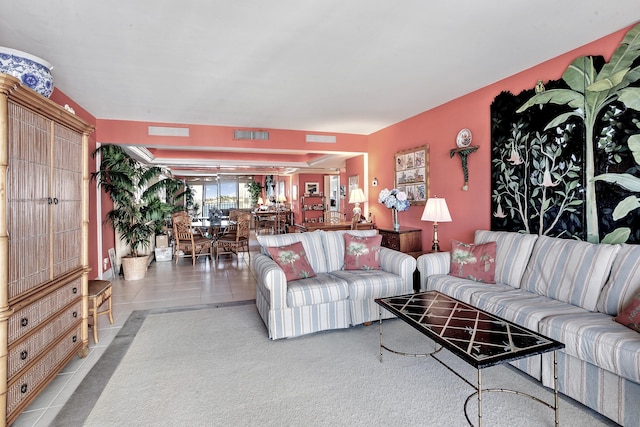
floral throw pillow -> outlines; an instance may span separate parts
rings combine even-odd
[[[488,283],[495,283],[495,274],[496,242],[490,242],[478,245],[463,243],[455,240],[451,240],[451,253],[450,274],[457,277]]]
[[[267,250],[272,258],[282,269],[288,282],[300,279],[317,276],[306,257],[303,245],[301,242],[297,242],[290,245],[278,247],[268,247]]]
[[[344,234],[345,244],[344,270],[381,270],[380,259],[380,250],[382,235],[368,236],[356,236],[346,233]]]
[[[640,332],[640,293],[638,293],[622,310],[614,319],[615,321],[624,325],[636,331]]]

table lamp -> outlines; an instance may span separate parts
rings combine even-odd
[[[445,199],[439,198],[436,197],[428,199],[421,218],[422,221],[433,221],[434,229],[432,252],[437,252],[440,250],[438,238],[438,222],[450,222],[452,221]]]
[[[350,191],[349,203],[355,203],[353,210],[353,215],[361,215],[360,203],[365,202],[366,200],[363,190],[359,188],[355,188]]]

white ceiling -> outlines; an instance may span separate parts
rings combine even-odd
[[[637,22],[640,18],[640,0],[439,0],[235,0],[138,0],[124,1],[50,0],[30,1],[0,0],[0,44],[36,55],[52,63],[55,85],[98,118],[158,122],[369,134],[499,80]]]

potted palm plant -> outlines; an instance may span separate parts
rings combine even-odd
[[[257,203],[263,188],[257,181],[253,180],[248,183],[247,186],[249,194],[250,194],[251,200],[252,205],[256,205]]]
[[[161,227],[166,218],[176,209],[175,198],[177,189],[186,185],[183,181],[172,177],[169,171],[162,167],[145,165],[132,157],[120,145],[106,144],[99,147],[92,153],[92,158],[100,153],[100,167],[91,176],[110,197],[113,203],[113,209],[106,214],[106,221],[111,224],[118,235],[130,247],[130,254],[122,258],[122,266],[125,280],[138,280],[145,277],[149,255],[142,252],[151,245],[151,239]],[[168,195],[173,199],[168,202],[162,198]]]

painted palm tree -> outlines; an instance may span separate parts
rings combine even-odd
[[[278,259],[281,264],[290,264],[293,272],[295,274],[297,274],[295,266],[296,261],[300,259],[300,255],[296,253],[293,251],[287,250],[286,250],[279,252]]]
[[[470,264],[478,262],[476,258],[471,251],[460,249],[456,249],[451,253],[451,258],[452,262],[459,264],[459,268],[458,275],[463,275],[463,266],[466,264]]]
[[[596,122],[603,112],[614,102],[620,102],[627,108],[640,111],[640,88],[629,86],[640,79],[640,66],[634,64],[640,56],[640,23],[628,32],[608,63],[598,72],[595,67],[593,57],[580,57],[575,59],[563,74],[562,80],[568,85],[569,89],[553,89],[536,94],[516,111],[520,113],[535,105],[543,105],[549,103],[569,106],[574,110],[559,115],[547,125],[546,130],[566,122],[570,117],[576,116],[584,121],[586,141],[585,148],[585,178],[586,224],[587,240],[591,242],[599,242],[599,230],[595,186],[596,180],[608,181],[624,187],[632,191],[640,191],[640,178],[624,174],[605,174],[595,177],[594,129]],[[627,239],[629,234],[624,230],[616,230],[604,240],[611,242]],[[627,210],[634,204],[627,202]],[[635,203],[640,206],[636,198]]]
[[[352,242],[348,245],[347,250],[348,254],[356,257],[356,267],[359,267],[359,257],[368,253],[369,253],[369,249],[366,244],[357,242]]]

